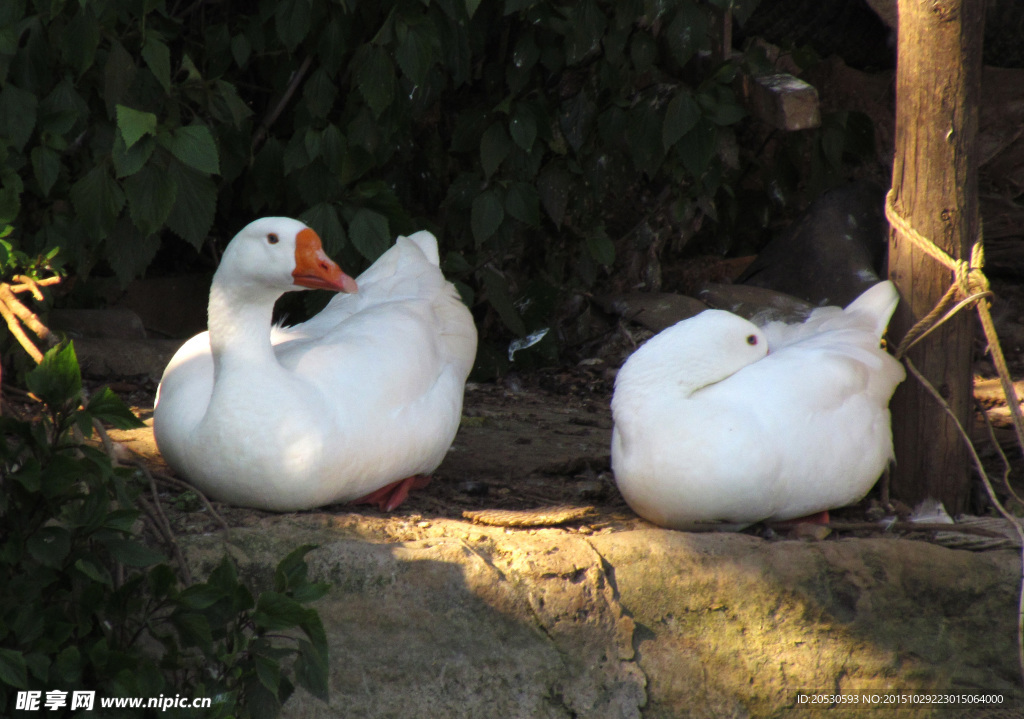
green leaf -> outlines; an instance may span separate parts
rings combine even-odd
[[[140,275],[151,263],[160,245],[159,235],[155,233],[146,235],[139,230],[128,217],[122,217],[105,241],[105,255],[122,286],[126,286],[130,281]]]
[[[60,173],[61,166],[59,154],[51,148],[42,145],[32,148],[31,159],[35,177],[44,197],[48,196]]]
[[[52,348],[46,352],[42,362],[27,373],[25,379],[27,388],[46,404],[52,407],[59,407],[67,403],[77,403],[82,387],[81,375],[76,354],[72,342],[64,345]]]
[[[309,34],[312,16],[310,0],[285,0],[276,4],[275,25],[278,36],[288,50],[293,51]]]
[[[266,657],[260,656],[255,656],[255,664],[257,676],[261,684],[276,695],[280,682],[281,676],[279,663]]]
[[[108,571],[89,557],[83,557],[75,561],[74,567],[89,579],[108,586],[113,586],[112,580]]]
[[[53,668],[50,676],[62,685],[75,685],[82,680],[83,666],[81,653],[78,647],[72,645],[64,648],[57,656],[53,664]]]
[[[304,88],[304,95],[305,101],[311,115],[316,118],[323,118],[327,116],[333,105],[338,93],[337,88],[331,80],[328,72],[322,67],[314,71],[306,82]]]
[[[296,661],[295,674],[300,685],[323,701],[328,701],[328,689],[329,667],[326,649],[322,652],[311,643],[299,640],[299,656]]]
[[[508,155],[512,148],[512,142],[502,122],[494,122],[483,134],[480,144],[480,151],[481,163],[486,177],[490,178]]]
[[[394,98],[396,81],[393,64],[386,50],[378,45],[367,45],[362,48],[358,54],[356,73],[356,84],[374,115],[378,117],[390,106]]]
[[[62,527],[51,526],[41,528],[28,538],[25,545],[28,552],[39,562],[45,566],[60,569],[65,559],[70,551],[71,541],[68,531]]]
[[[370,261],[374,261],[390,247],[392,240],[388,219],[383,215],[375,211],[365,208],[359,208],[349,224],[349,236],[353,245],[364,258]]]
[[[528,182],[514,182],[509,187],[505,197],[505,209],[512,217],[533,227],[539,226],[540,220],[540,206],[539,195],[536,188]]]
[[[403,73],[414,85],[418,86],[425,83],[429,72],[436,59],[434,46],[438,41],[433,25],[428,21],[415,23],[408,25],[400,25],[398,46],[395,52],[395,57]]]
[[[337,174],[341,172],[344,163],[347,146],[347,140],[335,124],[329,124],[324,129],[321,135],[321,158],[330,171]]]
[[[171,88],[171,67],[170,52],[167,46],[154,34],[150,33],[147,37],[141,53],[146,64],[164,90],[169,92]]]
[[[95,237],[103,237],[107,235],[125,204],[125,197],[119,185],[109,174],[103,165],[97,165],[73,185],[70,190],[70,196],[79,220],[86,232]]]
[[[275,569],[274,587],[277,592],[284,592],[295,587],[303,585],[307,582],[308,566],[305,561],[305,556],[319,545],[305,544],[296,548],[280,561]]]
[[[0,93],[0,136],[5,137],[7,142],[17,150],[21,150],[29,140],[36,122],[38,101],[35,95],[12,84],[8,83]]]
[[[177,631],[184,646],[197,646],[207,654],[212,651],[213,638],[208,619],[200,614],[193,612],[174,612],[170,619],[171,623]]]
[[[481,3],[481,0],[465,0],[465,5],[468,17],[472,18]]]
[[[293,628],[299,625],[307,616],[310,611],[291,598],[278,592],[265,591],[258,597],[253,620],[257,627],[270,631]]]
[[[509,131],[516,144],[525,151],[529,152],[532,148],[537,135],[537,127],[536,118],[526,105],[518,103],[509,123]]]
[[[331,202],[321,202],[301,214],[298,219],[314,230],[321,238],[325,253],[329,256],[335,256],[345,247],[347,237],[336,208]]]
[[[245,65],[247,64],[252,52],[252,47],[250,42],[245,33],[240,33],[232,38],[231,45],[231,50],[233,58],[236,64],[240,69],[244,69]]]
[[[62,32],[61,50],[65,63],[75,70],[76,74],[80,76],[93,64],[98,46],[101,40],[100,27],[91,8],[83,6]]]
[[[155,135],[157,126],[157,118],[154,113],[139,111],[124,105],[118,104],[116,108],[117,125],[125,145],[129,149],[145,135]]]
[[[483,284],[488,300],[508,328],[514,335],[522,337],[526,335],[527,331],[522,319],[516,310],[508,291],[507,279],[502,274],[490,269],[483,271]]]
[[[124,139],[119,134],[114,137],[111,155],[116,177],[123,178],[134,174],[140,170],[150,158],[156,146],[156,141],[151,137],[144,137],[130,148],[126,146]]]
[[[654,39],[648,32],[638,31],[634,33],[633,38],[630,44],[630,56],[637,73],[642,73],[646,72],[652,68],[656,59],[657,47]]]
[[[614,263],[615,257],[615,248],[614,244],[605,231],[603,227],[599,227],[587,233],[586,238],[587,249],[594,260],[603,265],[610,266]]]
[[[630,112],[630,119],[626,131],[626,138],[631,150],[631,156],[637,169],[645,173],[651,178],[655,175],[665,157],[661,136],[663,124],[657,113],[651,105],[645,102],[640,104]]]
[[[38,110],[39,114],[38,120],[40,133],[49,133],[54,136],[62,136],[71,131],[79,121],[89,117],[89,108],[85,101],[75,89],[74,85],[69,78],[65,78],[40,102]]]
[[[168,227],[176,234],[198,250],[206,239],[214,223],[217,200],[217,186],[210,177],[180,163],[172,161],[168,167],[168,174],[178,187],[174,202],[166,222]]]
[[[478,246],[491,237],[500,226],[504,218],[504,210],[501,201],[494,190],[485,190],[474,198],[471,209],[471,227],[475,241]]]
[[[161,134],[158,138],[161,144],[178,160],[184,164],[206,174],[219,174],[219,163],[218,150],[213,136],[208,127],[200,124],[194,124],[188,126],[178,127],[169,134]]]
[[[12,187],[6,187],[0,190],[0,225],[7,225],[15,221],[20,211],[21,204],[19,191]]]
[[[101,391],[93,395],[86,406],[86,410],[95,418],[112,425],[118,429],[126,430],[140,428],[146,425],[139,419],[116,393],[108,387],[103,387]]]
[[[27,667],[22,652],[0,647],[0,683],[20,689],[28,689],[28,684]]]
[[[220,588],[214,587],[207,584],[197,584],[188,587],[182,591],[178,598],[181,605],[189,609],[200,610],[205,609],[228,597]]]
[[[538,188],[542,205],[556,226],[561,226],[568,204],[569,188],[572,182],[571,175],[558,164],[549,164],[542,172],[538,180]]]
[[[717,151],[717,132],[715,126],[706,119],[702,117],[690,132],[683,136],[676,147],[684,166],[691,175],[698,178],[702,176]]]
[[[166,557],[135,540],[124,538],[107,538],[102,542],[115,560],[127,566],[136,567],[147,567],[166,561]]]
[[[667,43],[673,58],[680,67],[684,66],[693,58],[697,51],[707,46],[709,26],[707,17],[697,3],[681,3],[678,11],[673,19],[668,25],[665,32]]]
[[[104,83],[102,97],[107,106],[108,116],[112,118],[116,116],[116,106],[124,101],[134,80],[137,69],[131,56],[118,41],[113,40],[104,69]]]
[[[215,93],[211,96],[210,111],[214,118],[222,123],[231,122],[237,129],[245,119],[252,115],[252,111],[238,93],[234,85],[223,80],[218,80],[214,82]]]
[[[700,108],[688,91],[682,90],[675,95],[668,105],[662,130],[662,139],[664,150],[668,150],[696,125],[701,116]]]
[[[135,226],[142,234],[147,236],[155,233],[162,229],[176,200],[177,186],[174,178],[165,171],[161,170],[149,163],[138,172],[124,180],[125,194],[127,198],[129,212]]]

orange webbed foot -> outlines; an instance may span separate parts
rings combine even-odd
[[[406,498],[411,490],[425,488],[430,482],[432,477],[424,475],[414,475],[403,479],[390,483],[356,500],[352,500],[350,504],[374,504],[382,511],[390,512],[399,507]]]

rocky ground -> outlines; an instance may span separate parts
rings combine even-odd
[[[610,370],[600,361],[578,369],[538,372],[467,388],[464,426],[431,484],[389,515],[370,507],[333,506],[317,511],[279,515],[217,505],[227,530],[190,494],[168,489],[161,498],[189,559],[202,572],[228,551],[255,582],[268,581],[275,561],[302,542],[320,545],[308,558],[314,575],[335,585],[318,607],[330,634],[332,699],[327,705],[300,693],[286,707],[287,717],[723,717],[818,716],[823,706],[801,698],[827,694],[830,716],[980,716],[979,705],[935,704],[932,695],[991,696],[985,709],[1007,709],[1024,703],[1015,645],[1020,556],[1013,548],[972,552],[945,547],[936,531],[888,531],[864,522],[871,500],[836,516],[853,528],[825,536],[757,527],[743,534],[692,534],[659,529],[636,517],[618,496],[608,468]],[[157,472],[166,472],[148,429],[112,434]],[[127,396],[141,403],[139,414],[150,422],[149,391],[139,386]]]

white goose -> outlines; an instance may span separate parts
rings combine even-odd
[[[857,502],[868,492],[893,457],[888,401],[905,374],[902,365],[880,348],[880,340],[899,298],[894,286],[888,281],[872,286],[846,308],[827,307],[814,310],[803,324],[771,323],[762,328],[726,311],[708,310],[654,336],[628,359],[617,375],[613,400],[612,467],[621,493],[637,514],[659,525],[679,529],[740,529],[758,521],[792,519]]]
[[[363,498],[392,510],[420,480],[440,464],[459,427],[465,382],[475,356],[477,336],[472,316],[441,273],[436,240],[428,231],[401,238],[358,278],[358,284],[324,254],[319,236],[300,222],[289,218],[265,218],[249,224],[228,245],[212,282],[209,305],[209,330],[192,338],[172,357],[158,389],[154,418],[155,439],[169,465],[213,498],[233,504],[276,511],[298,510]],[[285,291],[322,287],[341,292],[316,317],[293,327],[271,327],[273,304]]]

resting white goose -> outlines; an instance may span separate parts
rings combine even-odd
[[[619,489],[631,507],[645,519],[669,528],[738,530],[758,521],[793,519],[856,502],[868,492],[893,457],[888,401],[905,374],[902,365],[880,348],[880,340],[899,298],[894,286],[888,281],[872,286],[846,308],[827,307],[814,310],[803,324],[771,323],[762,328],[726,311],[708,310],[664,330],[638,349],[618,372],[613,399],[612,467]]]
[[[401,238],[355,281],[324,255],[318,235],[300,222],[289,218],[265,218],[249,224],[228,245],[212,282],[209,305],[209,330],[190,339],[172,358],[159,385],[154,415],[155,439],[169,466],[211,497],[232,504],[276,511],[291,511],[365,498],[392,510],[420,480],[439,466],[459,427],[465,382],[475,356],[477,333],[470,313],[441,273],[436,240],[428,231]],[[293,327],[271,327],[273,304],[285,291],[318,287],[341,291],[316,317]]]

